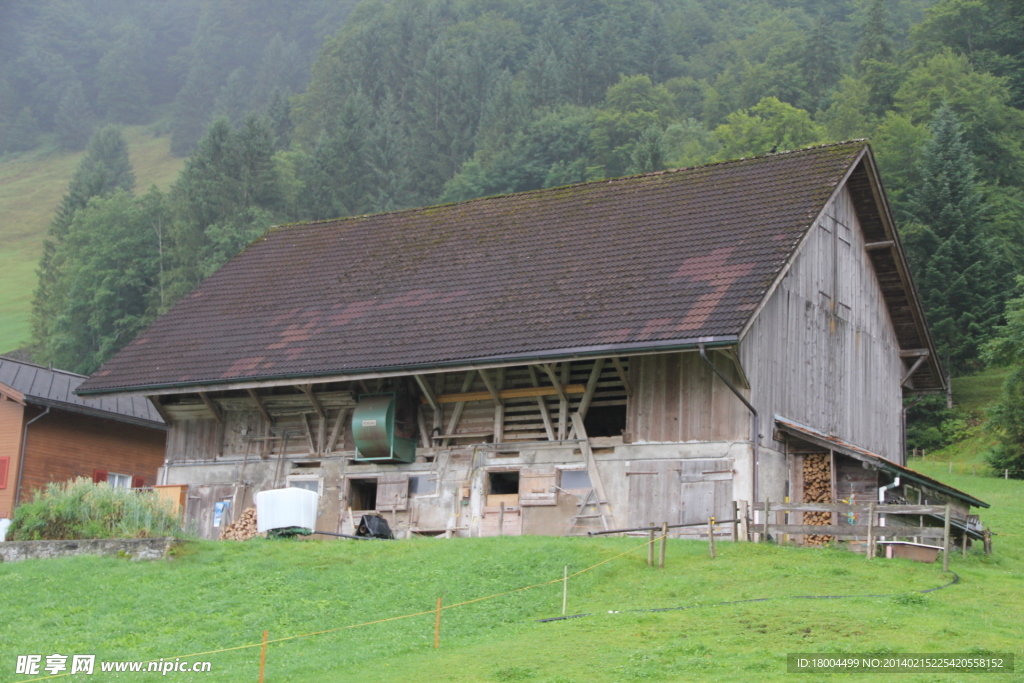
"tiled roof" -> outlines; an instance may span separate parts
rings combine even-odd
[[[149,401],[141,397],[80,397],[73,393],[86,378],[82,375],[44,367],[0,356],[0,391],[27,403],[50,406],[117,420],[158,427],[163,425],[163,420]]]
[[[866,145],[852,142],[686,169],[374,215],[274,228],[202,283],[83,384],[81,391],[105,391],[232,382],[241,380],[338,375],[363,370],[440,365],[489,358],[527,357],[601,346],[626,349],[681,340],[738,335],[802,237]]]

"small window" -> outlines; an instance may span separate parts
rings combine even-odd
[[[353,479],[349,480],[349,495],[348,497],[349,507],[355,510],[366,511],[375,510],[377,505],[377,479]]]
[[[519,471],[506,471],[504,472],[489,472],[489,494],[496,495],[519,494]]]
[[[561,489],[572,490],[589,489],[593,487],[587,470],[561,470],[560,485]]]
[[[308,490],[321,495],[322,485],[322,478],[316,475],[292,475],[288,477],[288,486]]]
[[[409,495],[427,495],[436,493],[436,479],[432,476],[418,475],[409,477]]]
[[[111,488],[123,488],[128,489],[132,488],[132,477],[131,475],[108,472],[106,481]]]
[[[626,428],[626,405],[591,407],[584,418],[584,427],[589,437],[617,437],[622,435]]]

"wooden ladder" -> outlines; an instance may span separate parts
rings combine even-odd
[[[595,491],[592,487],[585,497],[579,504],[577,514],[572,517],[572,523],[566,535],[572,535],[579,519],[587,519],[600,518],[603,526],[603,530],[607,531],[609,527],[606,517],[602,509],[602,504],[595,496]],[[596,514],[584,514],[587,507],[595,506],[598,511]],[[591,497],[595,499],[591,503]]]

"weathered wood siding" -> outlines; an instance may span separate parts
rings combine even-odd
[[[18,473],[18,465],[23,426],[24,407],[20,404],[5,397],[0,396],[0,466],[6,466],[6,486],[0,490],[0,518],[10,518],[13,511],[13,505]],[[4,478],[0,472],[0,479]]]
[[[52,409],[51,413],[36,422],[29,428],[26,448],[21,500],[28,500],[32,490],[43,487],[49,482],[58,482],[81,476],[92,478],[95,469],[144,478],[146,485],[155,485],[158,468],[163,464],[166,432],[116,421]],[[27,420],[39,413],[38,409],[32,408],[25,412]]]
[[[636,442],[749,441],[751,419],[748,410],[731,391],[704,363],[696,352],[641,356],[631,359],[630,382],[634,389],[634,398],[629,402],[627,414],[627,432]],[[715,365],[739,388],[743,381],[732,362],[713,353]]]
[[[862,233],[849,193],[844,187],[811,231],[791,268],[740,344],[740,358],[752,388],[752,402],[762,416],[762,443],[782,451],[782,444],[772,442],[772,415],[779,414],[838,437],[890,459],[899,462],[902,402],[900,384],[903,367],[895,334],[865,247]]]

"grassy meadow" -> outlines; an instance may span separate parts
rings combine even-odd
[[[916,592],[948,583],[940,567],[901,560],[871,560],[843,550],[718,543],[718,559],[711,560],[702,541],[669,541],[666,570],[648,569],[639,539],[520,537],[382,542],[264,540],[190,543],[171,561],[139,563],[113,558],[80,557],[0,565],[4,599],[0,605],[0,682],[25,680],[13,674],[16,654],[96,654],[99,660],[148,660],[230,649],[185,659],[212,662],[212,673],[169,673],[168,679],[183,681],[257,680],[259,648],[229,649],[257,643],[268,629],[267,683],[298,681],[536,682],[543,683],[646,681],[787,681],[786,652],[907,653],[1012,652],[1024,658],[1020,613],[1024,613],[1024,483],[988,477],[944,473],[942,463],[923,463],[921,469],[992,503],[982,518],[996,533],[992,557],[972,548],[966,559],[955,553],[950,566],[962,578],[958,584],[930,593]],[[439,596],[446,606],[535,584],[546,585],[444,610],[439,650],[433,649],[434,607]],[[571,573],[597,565],[569,581],[569,614],[590,613],[588,617],[545,623],[536,619],[560,615],[562,567]],[[899,674],[901,681],[959,681],[964,674]],[[277,642],[280,638],[411,615],[416,616]],[[841,675],[806,674],[802,681],[841,680]],[[1023,675],[988,674],[985,681],[1022,680]],[[859,674],[857,680],[894,680],[891,674]],[[875,596],[840,599],[805,599],[812,595]],[[691,608],[659,612],[631,611],[666,607]],[[97,674],[93,680],[114,680],[116,674]],[[157,674],[125,674],[121,677],[155,678]],[[768,601],[715,604],[759,598]]]
[[[0,354],[23,346],[29,340],[31,299],[36,286],[36,270],[47,226],[84,152],[67,153],[44,147],[18,155],[10,154],[0,158],[0,281]],[[124,129],[131,160],[137,178],[136,190],[142,192],[154,184],[166,191],[183,165],[183,160],[173,157],[169,151],[169,138],[153,136],[143,125]]]

